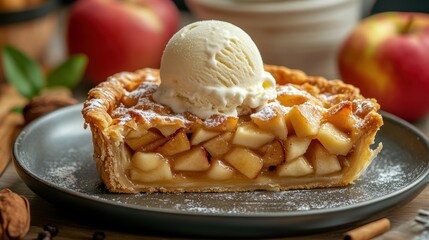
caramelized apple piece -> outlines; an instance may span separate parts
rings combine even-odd
[[[352,102],[348,101],[347,102],[343,102],[329,109],[329,110],[326,116],[328,122],[332,123],[332,124],[340,130],[347,133],[351,133],[352,134],[355,130],[355,121],[356,123],[352,110]]]
[[[162,135],[150,130],[148,131],[146,131],[146,133],[139,137],[131,138],[128,137],[128,135],[125,139],[126,144],[132,149],[135,151],[136,150],[150,143],[163,138],[163,136]],[[133,134],[130,135],[134,136]]]
[[[166,137],[170,136],[176,132],[178,130],[183,127],[181,124],[174,124],[172,125],[161,125],[156,127],[161,133],[162,135]]]
[[[302,137],[312,136],[316,135],[320,127],[322,116],[321,111],[316,107],[312,105],[308,104],[301,104],[303,105],[294,106],[289,113],[289,117],[294,129],[297,136]]]
[[[316,142],[310,146],[309,153],[309,159],[312,165],[315,170],[316,175],[320,176],[329,174],[340,171],[341,170],[341,166],[336,155],[329,153],[320,143]]]
[[[136,151],[147,152],[152,152],[156,150],[159,147],[163,145],[168,141],[169,141],[169,138],[163,138],[156,140],[137,149]]]
[[[145,172],[135,169],[131,169],[129,175],[130,173],[130,178],[132,181],[149,182],[156,182],[161,181],[170,180],[173,178],[169,163],[166,159],[164,159],[157,168],[154,169],[150,171]]]
[[[191,147],[190,143],[185,132],[183,131],[179,131],[167,142],[162,146],[160,147],[159,151],[164,155],[170,156],[179,153],[189,150]]]
[[[207,153],[203,147],[193,147],[192,149],[188,151],[178,155],[174,157],[174,170],[179,171],[203,171],[207,170],[210,166],[210,164],[208,160]]]
[[[263,166],[263,161],[257,154],[250,150],[246,148],[239,147],[235,147],[229,152],[224,156],[225,162],[226,161],[237,170],[241,173],[247,177],[251,179],[256,178],[260,172]]]
[[[235,171],[232,167],[228,166],[221,161],[219,160],[212,160],[210,168],[207,173],[207,177],[208,177],[215,180],[224,180],[229,179],[233,177]]]
[[[191,143],[192,145],[196,145],[213,138],[220,134],[220,132],[218,132],[206,130],[202,128],[199,128],[193,132],[191,138]]]
[[[305,154],[311,142],[311,138],[305,137],[300,138],[295,135],[291,136],[290,136],[284,141],[285,155],[285,159],[287,162]]]
[[[134,119],[130,121],[130,125],[132,125],[135,129],[130,130],[128,134],[127,133],[126,138],[137,138],[141,137],[147,133],[149,131],[147,130],[145,125],[137,125],[137,123],[135,123]]]
[[[295,134],[295,131],[293,127],[292,123],[290,119],[289,113],[292,108],[291,109],[290,107],[289,112],[286,112],[288,113],[284,115],[285,119],[286,126],[288,130],[288,135],[292,135]]]
[[[233,137],[232,142],[234,144],[254,149],[258,149],[262,146],[269,142],[270,142],[274,139],[274,135],[272,133],[264,131],[258,128],[256,125],[252,124],[245,124],[238,127]]]
[[[273,142],[266,145],[262,148],[266,151],[262,158],[263,162],[263,167],[268,168],[272,166],[276,166],[280,164],[285,161],[285,157],[284,153],[283,146],[280,142],[281,141],[273,141]]]
[[[308,93],[292,86],[286,86],[288,85],[281,87],[281,91],[278,92],[277,100],[284,106],[293,106],[302,104],[308,101],[312,96]]]
[[[312,166],[304,156],[301,156],[291,161],[277,167],[277,174],[282,177],[299,177],[307,175],[313,173],[314,171]]]
[[[229,151],[231,147],[230,146],[230,142],[232,138],[233,134],[234,133],[228,132],[226,132],[204,143],[203,146],[209,153],[210,155],[214,157],[218,157],[223,155]]]
[[[259,115],[263,114],[264,113],[259,113],[257,117],[252,117],[252,120],[259,128],[268,132],[270,132],[280,139],[285,140],[287,136],[288,132],[284,115],[275,110],[269,109],[271,110],[266,110],[270,112],[268,112],[264,114],[266,116],[259,117]]]
[[[317,138],[323,146],[327,149],[329,153],[337,155],[345,155],[349,152],[353,145],[351,138],[350,138],[343,132],[339,130],[333,125],[329,122],[322,124],[322,125],[317,135]]]

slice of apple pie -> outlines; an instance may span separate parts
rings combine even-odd
[[[370,150],[377,132],[382,123],[382,117],[377,113],[379,106],[374,99],[367,99],[360,95],[358,89],[339,80],[327,80],[321,77],[308,76],[301,71],[282,67],[265,65],[265,70],[273,76],[276,82],[277,97],[269,101],[264,105],[238,117],[220,114],[215,114],[205,118],[201,118],[189,112],[177,113],[167,106],[154,101],[153,94],[158,88],[160,83],[159,69],[144,69],[131,73],[120,73],[113,76],[90,91],[82,112],[86,123],[92,131],[95,161],[102,179],[110,192],[209,192],[298,189],[340,186],[344,186],[353,182],[364,170],[381,149],[381,144],[374,150]]]

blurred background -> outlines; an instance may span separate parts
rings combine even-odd
[[[429,9],[429,1],[415,0],[310,0],[220,0],[174,0],[173,2],[180,11],[180,26],[202,19],[214,19],[225,20],[237,25],[249,33],[259,47],[265,63],[281,65],[301,69],[310,74],[321,75],[331,79],[339,77],[335,65],[335,56],[339,46],[346,36],[360,19],[375,13],[386,11],[425,11]],[[68,22],[68,11],[77,0],[0,0],[0,45],[10,43],[48,67],[64,60],[68,55],[67,44],[65,36]],[[156,4],[155,1],[140,1],[144,4]]]

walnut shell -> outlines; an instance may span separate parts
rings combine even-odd
[[[66,96],[58,95],[60,96],[50,95],[40,96],[32,98],[28,104],[24,108],[23,113],[25,121],[27,124],[32,121],[46,114],[63,107],[72,105],[78,102],[76,99]]]
[[[20,239],[24,237],[27,233],[29,229],[30,225],[30,206],[28,200],[23,196],[17,194],[6,188],[0,191],[0,240],[13,239]]]

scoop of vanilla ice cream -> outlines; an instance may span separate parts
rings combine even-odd
[[[153,96],[154,100],[171,108],[176,114],[188,111],[203,119],[216,114],[237,116],[243,114],[249,113],[251,109],[257,108],[264,105],[270,100],[276,98],[276,86],[275,79],[268,73],[264,69],[262,58],[257,47],[249,35],[235,25],[221,21],[210,20],[196,22],[186,26],[176,33],[167,44],[162,57],[160,70],[161,84]]]

